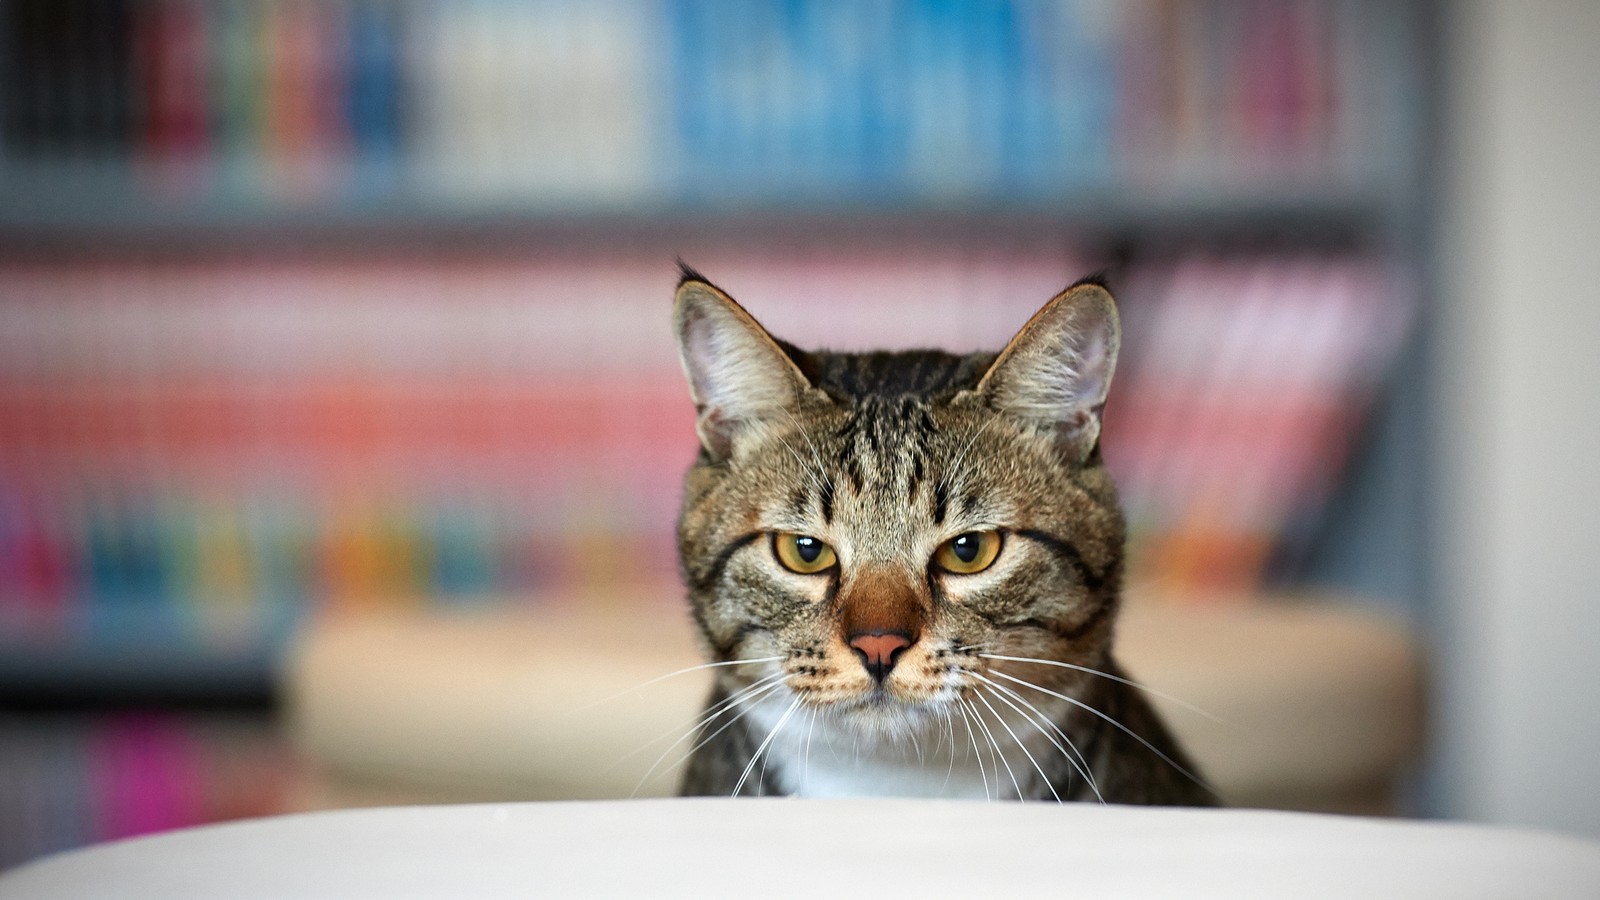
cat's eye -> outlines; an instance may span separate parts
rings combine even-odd
[[[997,531],[972,531],[958,535],[942,544],[934,554],[934,563],[945,571],[957,574],[972,574],[980,572],[991,566],[997,557],[1001,548],[1001,534]]]
[[[832,568],[837,562],[836,553],[828,544],[815,537],[791,533],[778,533],[773,535],[773,553],[784,567],[799,574],[817,574]]]

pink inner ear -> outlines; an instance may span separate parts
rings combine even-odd
[[[715,379],[712,374],[716,365],[717,356],[710,326],[703,314],[690,310],[684,325],[683,343],[684,357],[696,403],[703,407],[714,405]]]
[[[728,413],[726,407],[731,386],[725,383],[729,376],[724,362],[728,352],[718,338],[718,329],[703,311],[691,308],[686,313],[682,338],[684,359],[698,416],[696,430],[703,446],[715,457],[724,458],[731,455],[736,421]]]
[[[758,324],[726,301],[701,296],[690,300],[683,313],[682,334],[684,359],[699,405],[720,408],[729,420],[750,419],[792,404],[800,389],[798,372]]]
[[[729,456],[743,427],[778,414],[798,401],[804,386],[804,379],[761,326],[730,299],[688,287],[681,297],[678,318],[680,349],[699,414],[698,429],[703,446],[715,456]]]
[[[1017,336],[986,379],[992,379],[990,399],[996,407],[1011,415],[1053,432],[1061,455],[1080,464],[1089,456],[1099,436],[1101,415],[1114,370],[1118,345],[1118,325],[1114,303],[1101,288],[1074,288],[1056,299],[1032,319]]]
[[[1110,358],[1108,337],[1102,329],[1096,328],[1085,334],[1068,334],[1063,336],[1064,350],[1072,360],[1071,364],[1076,376],[1067,392],[1078,402],[1090,407],[1096,407],[1103,403],[1109,387],[1109,375],[1114,361]]]
[[[745,324],[729,311],[713,307],[716,301],[701,299],[685,307],[682,337],[684,357],[696,403],[704,410],[721,409],[725,418],[740,418],[745,411],[741,399],[754,387],[745,382],[760,377],[750,371],[749,360],[759,352],[759,338],[749,332]]]

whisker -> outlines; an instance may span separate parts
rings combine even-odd
[[[803,770],[802,783],[806,791],[809,792],[809,759],[816,721],[820,711],[820,707],[812,707],[811,709],[803,758]]]
[[[795,710],[802,703],[801,698],[797,696],[780,717],[766,737],[758,747],[747,764],[730,795],[736,798],[740,793],[742,787],[753,770],[756,762],[762,755]]]
[[[785,674],[780,672],[768,675],[737,691],[718,703],[699,712],[696,717],[703,717],[690,726],[689,734],[720,715],[721,711],[737,702],[751,691],[763,686],[771,684],[783,678]],[[678,725],[655,736],[611,763],[604,771],[609,771],[616,766],[680,730]]]
[[[982,711],[976,703],[972,703],[974,717],[986,734],[993,750],[1007,774],[1013,785],[1018,801],[1026,800],[1020,788],[1020,784],[999,740],[996,734],[981,715]],[[982,699],[975,690],[972,695],[978,699]]]
[[[584,705],[567,711],[567,716],[580,713],[674,677],[693,672],[731,666],[783,661],[783,656],[771,656],[762,658],[729,660],[706,663],[684,668],[659,676]]]
[[[817,475],[812,468],[800,455],[784,436],[773,430],[770,434],[783,446],[801,469],[801,474],[812,486],[820,492],[822,488]],[[795,429],[799,430],[797,425]]]
[[[1019,800],[1025,799],[1015,776],[1014,771],[1005,757],[993,733],[981,716],[981,711],[973,704],[972,709],[974,718],[990,742],[991,748],[998,760],[1000,765],[1003,765],[1013,785]],[[997,774],[997,787],[998,785],[998,772]]]
[[[1010,727],[981,691],[975,691],[974,695],[988,708],[1033,766],[1058,803],[1063,802],[1041,767],[1021,740]],[[1047,736],[1043,729],[1038,729]]]
[[[955,458],[953,462],[946,467],[947,471],[953,473],[959,472],[960,468],[965,462],[968,455],[985,432],[1003,417],[995,416],[988,419],[971,438],[962,450]]]
[[[1182,699],[1119,676],[1089,667],[1053,660],[1019,657],[985,653],[979,653],[980,658],[1030,663],[1060,667],[1098,676],[1136,688],[1152,696],[1169,701],[1215,722],[1225,724],[1222,719]]]
[[[748,713],[750,709],[744,709],[716,730],[694,745],[681,759],[687,759],[738,720]],[[748,701],[754,701],[765,695],[769,695],[783,686],[781,682],[771,682],[756,690],[749,690],[745,692],[735,700],[736,704],[742,706]],[[715,719],[729,711],[733,706],[727,705],[723,710],[710,718]],[[709,720],[699,727],[709,726]]]
[[[812,457],[810,462],[803,460],[797,450],[781,434],[773,433],[775,437],[781,442],[800,466],[814,488],[821,494],[825,490],[826,472],[822,465],[819,454],[806,429],[802,427],[797,418],[788,409],[781,409],[795,431],[803,437],[810,448]]]
[[[1050,743],[1052,747],[1062,754],[1072,768],[1066,775],[1067,787],[1071,787],[1071,777],[1074,772],[1083,776],[1086,783],[1102,805],[1106,803],[1091,772],[1079,761],[1084,756],[1059,727],[1038,712],[1037,708],[1003,685],[993,684],[990,689],[1000,692],[994,695],[1016,711]],[[1065,746],[1051,734],[1051,729],[1059,733],[1065,741]],[[1033,711],[1032,716],[1021,706]]]
[[[953,769],[956,752],[956,747],[953,730],[953,720],[949,707],[945,705],[943,711],[949,737],[949,762],[946,776],[940,790],[941,797],[947,789],[953,774]]]
[[[635,796],[675,747],[698,735],[715,720],[741,704],[782,687],[782,672],[776,677],[769,677],[735,693],[708,711],[681,736],[663,750],[656,760],[640,779],[630,797]],[[749,710],[742,710],[715,731],[703,738],[678,760],[680,764],[745,715]]]
[[[821,459],[821,455],[816,445],[811,439],[809,430],[801,426],[798,420],[788,408],[780,408],[807,444],[811,454],[813,470],[822,482],[827,481],[827,473]],[[821,482],[815,485],[820,492],[824,486]]]
[[[810,483],[812,487],[821,492],[823,487],[819,477],[782,435],[775,435],[778,441],[782,444],[801,467],[804,475]]]
[[[1100,792],[1087,759],[1061,727],[1054,722],[1034,705],[1012,689],[979,675],[978,677],[986,684],[1025,707],[1058,734],[1066,744],[1065,748],[1036,722],[1029,718],[1030,723],[1040,730],[1051,743],[1065,756],[1076,771],[1084,777],[1086,782],[1102,804],[1106,802]],[[1016,704],[1007,704],[1016,709]],[[1005,700],[1005,696],[999,698]]]
[[[764,789],[766,782],[766,775],[771,756],[769,753],[761,757],[761,766],[757,784],[757,796],[764,796]],[[782,727],[782,719],[774,730],[774,737],[776,734],[776,729]],[[795,701],[795,705],[799,703],[798,696]]]
[[[1177,771],[1205,790],[1216,796],[1221,796],[1215,789],[1177,763],[1143,737],[1139,735],[1112,717],[1082,701],[1031,683],[1002,672],[994,671],[995,675],[1064,700],[1091,713],[1109,723],[1137,741]]]
[[[961,712],[965,729],[969,736],[974,756],[980,771],[980,777],[985,791],[986,801],[992,801],[987,774],[983,764],[982,753],[977,742],[975,733],[971,723],[970,716],[964,701],[958,697],[956,701],[957,709]],[[998,774],[996,780],[998,785]]]

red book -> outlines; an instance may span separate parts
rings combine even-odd
[[[143,5],[136,14],[136,56],[142,76],[144,116],[143,145],[145,159],[152,164],[161,189],[185,192],[192,191],[203,184],[201,169],[207,153],[207,90],[205,66],[206,28],[203,8],[192,0],[169,0],[163,3]]]

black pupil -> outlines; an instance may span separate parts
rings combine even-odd
[[[800,558],[807,563],[814,563],[822,553],[823,542],[811,537],[796,537],[795,542],[795,549]]]
[[[979,536],[973,532],[957,536],[952,542],[952,550],[957,558],[965,563],[971,563],[978,557],[980,542]]]

